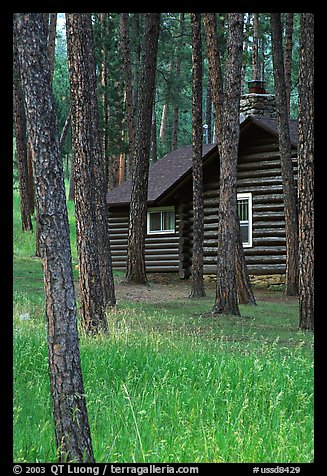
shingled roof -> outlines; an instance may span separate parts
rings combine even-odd
[[[184,146],[172,151],[150,166],[149,171],[148,194],[148,204],[153,205],[166,193],[188,174],[191,173],[192,165],[192,146]],[[111,191],[107,193],[106,200],[109,206],[129,205],[131,198],[132,184],[132,180],[129,179]],[[275,119],[253,116],[249,116],[240,125],[241,132],[250,123],[254,123],[274,135],[278,138],[277,124]],[[292,145],[297,145],[297,121],[290,121],[290,133]],[[217,144],[203,145],[203,161],[212,153],[217,151]]]
[[[166,155],[156,162],[151,165],[149,169],[148,196],[148,204],[153,204],[165,193],[188,173],[192,167],[192,146],[186,146],[174,150]],[[125,182],[111,191],[107,195],[107,203],[110,205],[121,205],[130,203],[132,186],[132,181],[130,179]],[[209,144],[203,146],[203,159],[218,146],[216,144]]]

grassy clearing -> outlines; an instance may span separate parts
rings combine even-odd
[[[208,311],[213,304],[211,292],[205,300],[182,300],[156,304],[123,301],[108,315],[109,333],[106,337],[90,338],[81,334],[81,357],[95,457],[98,462],[313,462],[313,339],[311,334],[297,331],[298,317],[297,304],[258,301],[258,307],[241,306],[242,318],[234,319],[223,317],[214,320]],[[34,245],[29,236],[22,234],[16,218],[14,237],[14,460],[24,462],[54,462],[56,457],[53,430],[47,361],[46,326],[41,263],[33,257]],[[30,319],[22,322],[19,315],[30,312]]]

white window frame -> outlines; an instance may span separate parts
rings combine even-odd
[[[151,235],[158,234],[170,234],[175,233],[176,226],[175,219],[175,207],[173,206],[168,206],[166,207],[157,207],[149,208],[147,212],[147,234]],[[150,230],[150,215],[151,213],[155,213],[166,212],[166,211],[173,212],[174,214],[174,228],[169,230]],[[161,227],[162,225],[162,214],[161,216]]]
[[[249,209],[248,212],[248,219],[247,221],[243,221],[243,224],[248,224],[248,231],[249,241],[247,242],[243,242],[243,248],[250,248],[253,246],[252,219],[252,193],[237,193],[237,201],[242,200],[247,200]],[[240,224],[242,224],[242,222],[240,219]]]

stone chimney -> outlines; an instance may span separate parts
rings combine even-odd
[[[240,122],[243,122],[248,116],[255,115],[262,117],[275,118],[276,114],[275,95],[271,94],[267,94],[264,87],[264,82],[258,80],[248,81],[249,94],[242,95],[240,103]]]

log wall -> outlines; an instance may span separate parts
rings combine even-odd
[[[177,273],[181,270],[180,263],[180,259],[183,259],[179,234],[179,212],[176,208],[176,229],[175,233],[166,234],[150,235],[146,235],[145,251],[146,269],[147,273],[156,272],[173,272]],[[109,227],[110,243],[112,255],[113,269],[126,272],[127,248],[129,211],[126,206],[125,208],[109,208]]]
[[[252,193],[252,248],[244,248],[249,275],[261,275],[284,274],[286,267],[286,247],[283,193],[278,143],[273,143],[270,135],[259,134],[255,139],[240,147],[237,181],[238,193]],[[187,278],[191,275],[193,235],[192,183],[190,179],[176,191],[173,199],[169,197],[169,203],[160,202],[160,205],[175,205],[176,221],[176,230],[174,234],[146,235],[146,272],[177,272],[181,278]],[[219,169],[218,158],[214,157],[204,167],[204,274],[216,274],[216,268],[219,186]],[[117,207],[109,209],[110,236],[113,264],[114,269],[124,271],[126,270],[128,224],[128,208]],[[293,165],[295,178],[297,181],[297,168],[296,151],[293,150]]]
[[[285,225],[282,180],[278,144],[266,144],[264,150],[257,151],[255,146],[253,153],[248,147],[245,154],[240,154],[239,159],[237,178],[237,193],[252,193],[252,248],[244,248],[249,275],[261,275],[284,274],[286,269],[286,248]],[[219,187],[218,172],[209,168],[204,186],[204,274],[216,274],[217,236],[217,218],[219,195]],[[192,244],[192,230],[193,216],[191,204],[189,204],[190,226],[189,241],[190,245],[189,250],[190,255],[189,272],[191,268]],[[294,150],[293,165],[296,183],[297,183],[297,165],[296,154]]]

